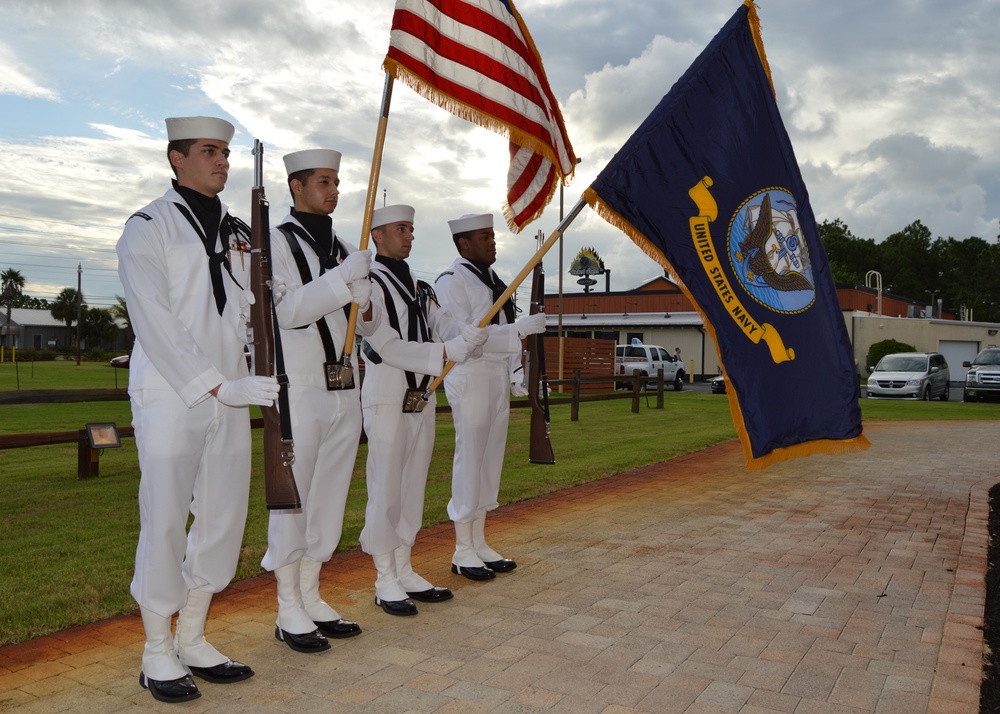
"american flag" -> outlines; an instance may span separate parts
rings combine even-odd
[[[397,0],[393,19],[390,44],[384,64],[385,71],[431,101],[454,114],[507,137],[512,144],[504,213],[510,228],[516,232],[539,216],[554,194],[557,179],[569,180],[577,163],[557,103],[544,72],[540,58],[529,33],[511,0]]]

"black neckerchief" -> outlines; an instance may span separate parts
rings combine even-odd
[[[396,259],[380,255],[376,255],[375,260],[383,265],[408,289],[409,293],[414,294],[415,290],[408,264],[403,260]]]
[[[346,258],[347,252],[332,233],[332,219],[326,215],[314,214],[299,212],[292,209],[292,215],[302,227],[291,222],[284,223],[278,228],[286,228],[291,230],[295,236],[305,242],[311,248],[318,258],[320,266],[320,275],[338,266],[342,259]]]
[[[427,320],[427,303],[422,297],[422,291],[415,288],[405,261],[376,256],[376,262],[384,266],[388,272],[384,281],[381,275],[382,271],[372,269],[370,276],[382,289],[390,325],[403,339],[411,342],[424,343],[430,341],[430,331]],[[404,337],[392,295],[386,283],[391,283],[406,305],[408,318],[407,335]],[[410,389],[416,389],[417,385],[415,372],[403,370]],[[430,380],[430,375],[425,375],[418,389],[425,389]],[[398,270],[406,270],[404,283]]]
[[[181,185],[174,179],[172,183],[174,189],[184,200],[187,205],[174,203],[201,239],[208,257],[213,292],[218,312],[222,315],[227,299],[222,274],[222,266],[232,276],[231,269],[228,258],[228,239],[232,229],[228,220],[223,220],[221,202],[218,196],[210,197],[188,187]]]
[[[210,197],[188,187],[179,184],[174,179],[173,186],[190,208],[201,225],[205,235],[208,239],[214,241],[218,237],[219,227],[222,216],[222,210],[221,201],[218,196]]]
[[[475,275],[491,290],[494,304],[501,297],[508,287],[490,267],[489,265],[472,261],[466,259],[468,262],[462,264]],[[515,320],[514,304],[512,298],[505,302],[502,309],[508,324],[512,324]],[[491,319],[492,324],[500,324],[499,311]]]
[[[307,213],[292,208],[291,214],[303,227],[315,242],[312,246],[320,260],[326,269],[336,268],[336,263],[330,264],[328,258],[332,256],[336,257],[334,250],[334,242],[332,226],[332,219],[330,215]]]

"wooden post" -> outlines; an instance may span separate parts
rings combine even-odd
[[[93,477],[99,476],[99,450],[91,447],[89,437],[86,430],[84,429],[78,431],[78,479],[83,479]]]
[[[662,367],[658,369],[658,383],[656,405],[656,409],[664,409],[664,390],[665,386],[664,381],[664,371]]]
[[[579,420],[579,411],[581,391],[581,371],[577,368],[574,372],[571,407],[571,421],[575,422]]]
[[[632,398],[632,413],[639,413],[639,400],[643,385],[643,379],[639,369],[633,369],[633,385],[632,389],[633,393]]]

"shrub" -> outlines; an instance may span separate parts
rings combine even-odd
[[[870,369],[876,365],[885,355],[898,352],[915,352],[916,348],[912,345],[900,342],[893,339],[888,339],[872,344],[867,354],[866,361],[866,367]]]
[[[109,360],[114,354],[104,349],[96,347],[88,351],[86,357],[88,361],[92,361],[101,362]]]
[[[18,349],[16,355],[17,361],[22,362],[51,361],[55,359],[55,353],[51,350],[42,350],[31,348],[25,348],[23,349]]]

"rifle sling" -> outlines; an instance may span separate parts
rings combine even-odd
[[[268,298],[271,314],[272,330],[275,358],[275,377],[279,386],[278,403],[278,410],[282,444],[292,445],[293,441],[290,413],[289,390],[289,381],[286,373],[278,319],[272,293],[269,289]],[[269,285],[273,279],[273,274],[270,261],[271,249],[270,233],[267,227],[267,211],[265,203],[264,213],[265,227],[263,231],[262,241],[263,245],[262,256],[269,256],[266,262],[267,270],[267,280]],[[245,228],[245,223],[236,219],[241,226]]]

